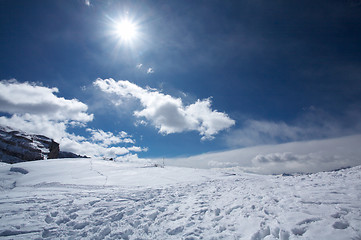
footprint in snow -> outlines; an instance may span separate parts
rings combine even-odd
[[[70,220],[68,217],[64,217],[56,221],[56,224],[59,225],[68,223]]]
[[[252,235],[251,240],[261,240],[265,238],[267,236],[271,234],[270,232],[270,228],[267,226],[268,227],[259,230],[254,234]]]
[[[289,232],[279,228],[280,227],[278,227],[274,228],[271,232],[272,236],[273,236],[277,239],[284,240],[289,240],[290,235]]]
[[[50,215],[50,216],[54,218],[55,217],[58,215],[58,211],[53,211],[55,212],[51,212]]]
[[[110,216],[110,218],[112,222],[119,221],[123,218],[124,214],[125,213],[120,212],[118,213],[116,213]]]
[[[108,227],[106,227],[100,231],[99,235],[100,239],[104,239],[103,238],[111,233],[111,229]]]
[[[309,218],[307,219],[306,219],[298,223],[297,224],[297,225],[301,225],[308,224],[322,220],[319,218]]]
[[[331,215],[331,217],[336,218],[341,218],[343,216],[347,215],[349,211],[348,209],[342,208],[344,209],[340,209],[342,210],[336,213]]]
[[[307,227],[296,227],[298,228],[293,228],[292,231],[293,234],[297,236],[301,236],[307,231]]]
[[[71,215],[71,214],[76,212],[80,209],[76,208],[72,208],[67,210],[66,209],[66,213],[67,215]]]
[[[153,221],[156,219],[159,213],[160,212],[157,211],[153,212],[154,213],[148,215],[148,218],[152,220]]]
[[[335,229],[345,229],[349,227],[349,223],[348,222],[344,222],[338,221],[336,222],[331,226]]]
[[[240,205],[237,205],[233,207],[226,211],[225,214],[228,215],[233,211],[237,209],[241,209],[244,207]],[[253,205],[252,205],[253,207],[255,206]]]
[[[114,233],[113,235],[113,232],[110,236],[109,235],[110,239],[120,239],[129,240],[129,236],[133,235],[134,233],[134,231],[130,229],[128,229],[123,232]]]
[[[215,212],[215,216],[219,216],[220,215],[220,211],[222,211],[218,208],[213,212]]]
[[[90,205],[92,206],[97,203],[101,201],[102,200],[92,200],[94,201],[90,201],[89,204]]]
[[[49,224],[53,222],[54,221],[52,217],[48,215],[47,215],[44,220],[45,220],[45,222]]]
[[[183,231],[184,227],[183,226],[179,226],[181,227],[178,227],[174,229],[168,229],[166,230],[167,234],[171,235],[175,235],[181,233]]]
[[[89,223],[87,222],[82,222],[74,224],[73,229],[78,230],[85,228],[88,224],[89,226]]]

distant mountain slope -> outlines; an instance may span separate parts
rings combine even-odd
[[[42,135],[29,134],[20,130],[16,130],[6,126],[0,126],[0,162],[11,163],[11,164],[21,162],[47,159],[64,158],[78,158],[83,157],[76,154],[69,152],[62,152],[59,148],[59,144],[52,139]]]
[[[37,160],[58,158],[59,152],[59,144],[53,140],[47,137],[40,135],[28,134],[24,132],[13,129],[9,127],[0,126],[0,158],[2,162],[11,163],[15,163],[20,162]]]

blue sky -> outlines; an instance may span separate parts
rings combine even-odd
[[[0,123],[31,132],[47,135],[59,141],[64,150],[103,156],[128,156],[144,158],[183,157],[261,145],[328,139],[360,134],[361,130],[361,3],[357,1],[133,1],[62,0],[40,1],[2,0],[0,10],[1,19],[0,60],[1,97],[0,102]],[[124,40],[117,31],[117,25],[125,19],[132,23],[136,33],[133,39]]]

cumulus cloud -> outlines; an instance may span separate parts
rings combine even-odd
[[[44,135],[53,139],[60,144],[60,149],[63,151],[67,151],[76,153],[81,155],[94,156],[114,157],[116,153],[121,155],[129,153],[129,150],[124,147],[113,147],[109,150],[109,146],[105,145],[91,139],[88,139],[83,136],[76,135],[68,132],[68,125],[66,121],[52,120],[46,117],[32,114],[15,114],[10,117],[2,116],[0,118],[0,124],[24,131],[28,133]]]
[[[112,79],[102,79],[98,78],[94,83],[95,86],[99,87],[102,91],[111,94],[115,94],[119,99],[133,98],[137,99],[141,102],[142,109],[133,112],[135,117],[148,121],[158,129],[160,134],[165,134],[178,133],[188,131],[198,131],[202,137],[202,140],[213,139],[217,133],[234,125],[235,121],[229,117],[226,113],[219,112],[211,109],[211,98],[198,100],[194,103],[187,106],[183,104],[182,99],[173,97],[162,93],[155,89],[147,88],[142,88],[135,84],[128,81],[116,81]]]
[[[251,172],[266,174],[271,174],[292,173],[299,172],[310,173],[322,171],[327,171],[350,166],[356,166],[361,164],[361,148],[358,146],[361,141],[361,135],[346,136],[348,137],[333,138],[325,140],[304,141],[280,144],[249,147],[214,153],[209,153],[193,156],[186,158],[181,158],[167,159],[167,165],[206,168],[231,167],[236,167],[241,170]]]
[[[152,69],[151,67],[147,69],[147,74],[151,74],[154,73],[153,67]]]
[[[2,116],[0,118],[0,125],[4,125],[27,132],[33,134],[42,134],[57,140],[58,141],[66,136],[67,123],[64,121],[58,121],[52,120],[46,117],[32,114],[14,114],[10,117]]]
[[[20,83],[13,79],[11,80],[4,80],[0,81],[0,111],[12,114],[35,114],[38,116],[43,116],[53,120],[72,120],[82,122],[88,122],[93,120],[93,114],[86,113],[87,109],[87,105],[75,99],[68,100],[57,96],[54,94],[60,91],[56,88],[49,88],[35,85],[35,84],[26,82],[24,83]]]
[[[142,148],[137,146],[133,146],[126,149],[130,150],[128,151],[139,152],[147,152],[148,150],[148,148]]]
[[[126,132],[122,131],[117,134],[119,135],[115,135],[111,132],[106,132],[102,130],[98,129],[92,129],[88,128],[87,131],[91,133],[91,139],[99,144],[103,146],[107,146],[120,143],[130,143],[134,144],[135,142],[135,140],[130,138],[132,136],[129,136]]]
[[[83,141],[78,139],[78,136],[71,134],[67,134],[66,136],[59,141],[62,149],[64,149],[67,151],[74,152],[78,154],[83,155],[98,157],[116,158],[118,156],[127,154],[130,152],[126,147],[112,146],[107,146],[101,145],[95,142],[92,142],[87,140],[83,140]]]
[[[0,124],[24,131],[33,134],[40,134],[52,138],[59,143],[62,151],[68,151],[83,155],[92,156],[117,157],[135,152],[146,151],[147,149],[134,146],[130,147],[121,147],[115,145],[124,144],[134,144],[135,140],[130,137],[126,132],[122,131],[116,135],[99,129],[87,129],[91,136],[90,139],[68,132],[69,127],[85,127],[88,122],[93,120],[93,114],[87,113],[88,106],[76,99],[68,100],[54,94],[59,92],[57,88],[50,88],[27,82],[21,83],[13,79],[0,81],[0,112],[6,113],[10,116],[0,116]]]

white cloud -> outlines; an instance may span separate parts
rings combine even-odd
[[[229,117],[226,113],[219,112],[211,109],[211,98],[196,101],[195,103],[185,106],[180,98],[175,98],[169,95],[163,94],[155,89],[147,88],[142,88],[128,81],[116,81],[112,79],[105,79],[105,80],[99,78],[93,83],[103,91],[110,94],[115,94],[119,99],[134,98],[140,101],[142,108],[141,110],[134,111],[134,116],[142,119],[143,120],[142,124],[144,125],[144,119],[150,122],[159,130],[159,133],[164,134],[178,133],[188,131],[198,131],[202,137],[202,140],[209,139],[213,139],[216,134],[220,131],[228,128],[234,125],[235,121]]]
[[[126,149],[130,150],[128,151],[139,152],[147,152],[148,150],[148,148],[142,148],[137,146],[133,146]]]
[[[147,74],[151,74],[154,73],[153,67],[152,69],[151,67],[147,69]]]
[[[198,130],[203,135],[202,139],[212,139],[215,134],[222,130],[230,127],[235,124],[235,121],[231,119],[224,113],[219,112],[211,109],[211,102],[210,98],[202,100],[197,100],[197,102],[186,107],[186,112],[191,116],[195,118],[200,123]]]
[[[361,133],[361,112],[358,106],[345,109],[343,113],[336,117],[331,115],[324,111],[311,106],[310,108],[304,110],[305,112],[301,115],[292,123],[265,121],[249,119],[244,121],[242,127],[235,130],[228,134],[226,140],[229,145],[233,147],[240,147],[279,143],[317,139],[332,138]]]
[[[154,164],[154,162],[150,159],[139,158],[137,154],[132,154],[130,153],[128,154],[116,157],[115,160],[119,162],[138,162],[143,164],[146,163],[150,164]]]
[[[0,118],[0,124],[5,125],[11,127],[15,129],[19,129],[28,133],[35,134],[40,134],[54,139],[58,141],[66,136],[67,123],[64,121],[58,121],[52,120],[44,116],[40,116],[32,114],[14,114],[10,117],[2,116]]]
[[[301,172],[310,173],[312,172],[327,171],[350,166],[356,166],[361,164],[361,149],[359,145],[361,141],[361,135],[354,135],[345,137],[323,140],[319,140],[270,145],[242,148],[223,152],[203,154],[186,158],[181,158],[167,159],[167,165],[207,168],[218,167],[236,167],[242,170],[247,171],[266,174],[275,174]]]
[[[71,134],[68,134],[67,136],[59,140],[62,150],[73,152],[82,155],[98,157],[105,157],[112,158],[129,153],[128,149],[124,147],[106,147],[93,142],[87,141],[80,141],[76,138],[79,137]]]
[[[297,126],[290,126],[283,122],[257,121],[259,120],[246,120],[244,123],[242,128],[237,129],[230,133],[227,137],[227,141],[229,145],[234,146],[249,146],[265,144],[274,144],[280,142],[285,142],[290,141],[301,140],[306,134],[305,129],[301,127]]]
[[[0,124],[24,131],[33,134],[40,134],[51,138],[58,142],[62,151],[68,151],[83,155],[94,156],[114,157],[127,154],[131,151],[137,152],[146,150],[136,146],[125,148],[127,147],[114,146],[121,143],[124,144],[134,144],[135,140],[130,137],[126,132],[122,131],[115,135],[110,132],[105,132],[99,129],[87,129],[91,134],[91,139],[86,139],[85,137],[73,134],[68,132],[68,127],[85,127],[87,123],[93,119],[93,115],[86,112],[88,108],[87,105],[75,99],[69,100],[59,97],[54,94],[58,92],[58,88],[49,88],[31,83],[20,83],[15,80],[2,80],[0,83],[0,111],[10,114],[10,116],[0,116]]]
[[[84,0],[85,5],[90,6],[91,5],[90,0]]]
[[[130,143],[134,144],[135,142],[136,141],[128,137],[127,139],[128,135],[127,133],[123,131],[115,135],[111,132],[104,132],[103,130],[97,129],[93,129],[87,128],[89,129],[85,129],[92,135],[91,138],[94,142],[96,142],[102,146],[106,147],[112,145],[120,143]]]
[[[141,64],[136,65],[136,67],[137,69],[141,69],[143,65],[144,64],[139,63]]]
[[[111,151],[106,147],[94,142],[89,141],[85,137],[77,135],[72,134],[67,132],[67,123],[64,121],[54,121],[42,116],[33,115],[29,114],[19,115],[15,114],[8,118],[4,116],[0,117],[0,124],[24,131],[28,133],[44,135],[53,139],[60,144],[60,149],[63,151],[67,151],[76,153],[81,155],[94,156],[100,156],[113,157],[115,152],[122,154],[126,154],[130,151],[123,147],[119,147]]]
[[[56,88],[49,88],[25,82],[26,83],[20,83],[15,80],[2,80],[0,83],[0,111],[12,114],[33,114],[46,117],[52,120],[72,120],[82,122],[88,122],[93,120],[93,114],[86,113],[88,106],[76,99],[68,100],[55,95],[59,90]]]
[[[146,121],[142,120],[137,120],[134,124],[134,126],[139,127],[137,126],[144,125],[142,126],[147,126],[148,123]]]

